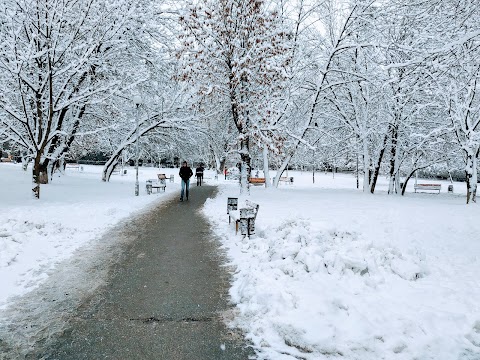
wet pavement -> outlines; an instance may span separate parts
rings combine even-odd
[[[173,360],[192,359],[198,360],[221,359],[231,360],[251,358],[254,353],[247,345],[243,337],[238,331],[227,328],[223,319],[232,315],[232,305],[228,303],[229,272],[224,263],[219,245],[214,239],[208,224],[199,211],[206,199],[214,195],[215,188],[211,186],[192,186],[189,201],[180,202],[178,197],[160,205],[147,214],[132,220],[128,226],[128,236],[135,238],[125,248],[120,261],[110,266],[107,282],[84,301],[68,320],[61,335],[48,342],[47,350],[37,348],[25,358],[32,359],[159,359]]]

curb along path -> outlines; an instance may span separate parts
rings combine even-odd
[[[229,278],[228,272],[222,265],[220,251],[212,236],[207,222],[198,211],[208,197],[213,196],[215,188],[211,186],[196,187],[192,186],[189,201],[179,202],[177,197],[159,206],[149,213],[132,221],[136,238],[128,248],[124,261],[114,266],[106,285],[78,309],[76,316],[70,320],[65,331],[40,359],[153,359],[177,360],[187,359],[204,360],[227,359],[248,359],[253,353],[241,335],[225,327],[222,317],[229,312],[228,296]]]

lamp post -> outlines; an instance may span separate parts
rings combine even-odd
[[[135,165],[136,169],[135,193],[135,196],[139,196],[139,182],[138,177],[139,155],[139,107],[142,102],[142,98],[138,95],[133,96],[133,101],[136,107],[135,121],[136,123],[136,161]]]

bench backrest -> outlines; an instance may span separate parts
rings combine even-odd
[[[441,189],[441,184],[417,184],[413,186],[418,189],[426,189],[437,190]]]
[[[259,208],[259,204],[252,202],[248,200],[247,199],[245,203],[247,207],[253,210],[254,217],[256,217]]]
[[[288,182],[294,183],[292,182],[294,182],[294,178],[292,177],[280,177],[279,181]]]
[[[238,208],[238,198],[230,197],[228,197],[227,202],[227,214],[229,214],[230,210],[237,210]]]
[[[247,235],[249,236],[255,234],[255,225],[257,213],[258,213],[259,205],[246,199],[245,203],[246,207],[240,209],[240,226],[242,235]]]

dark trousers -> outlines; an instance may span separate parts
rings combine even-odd
[[[202,185],[203,175],[197,175],[197,186],[201,186]]]

